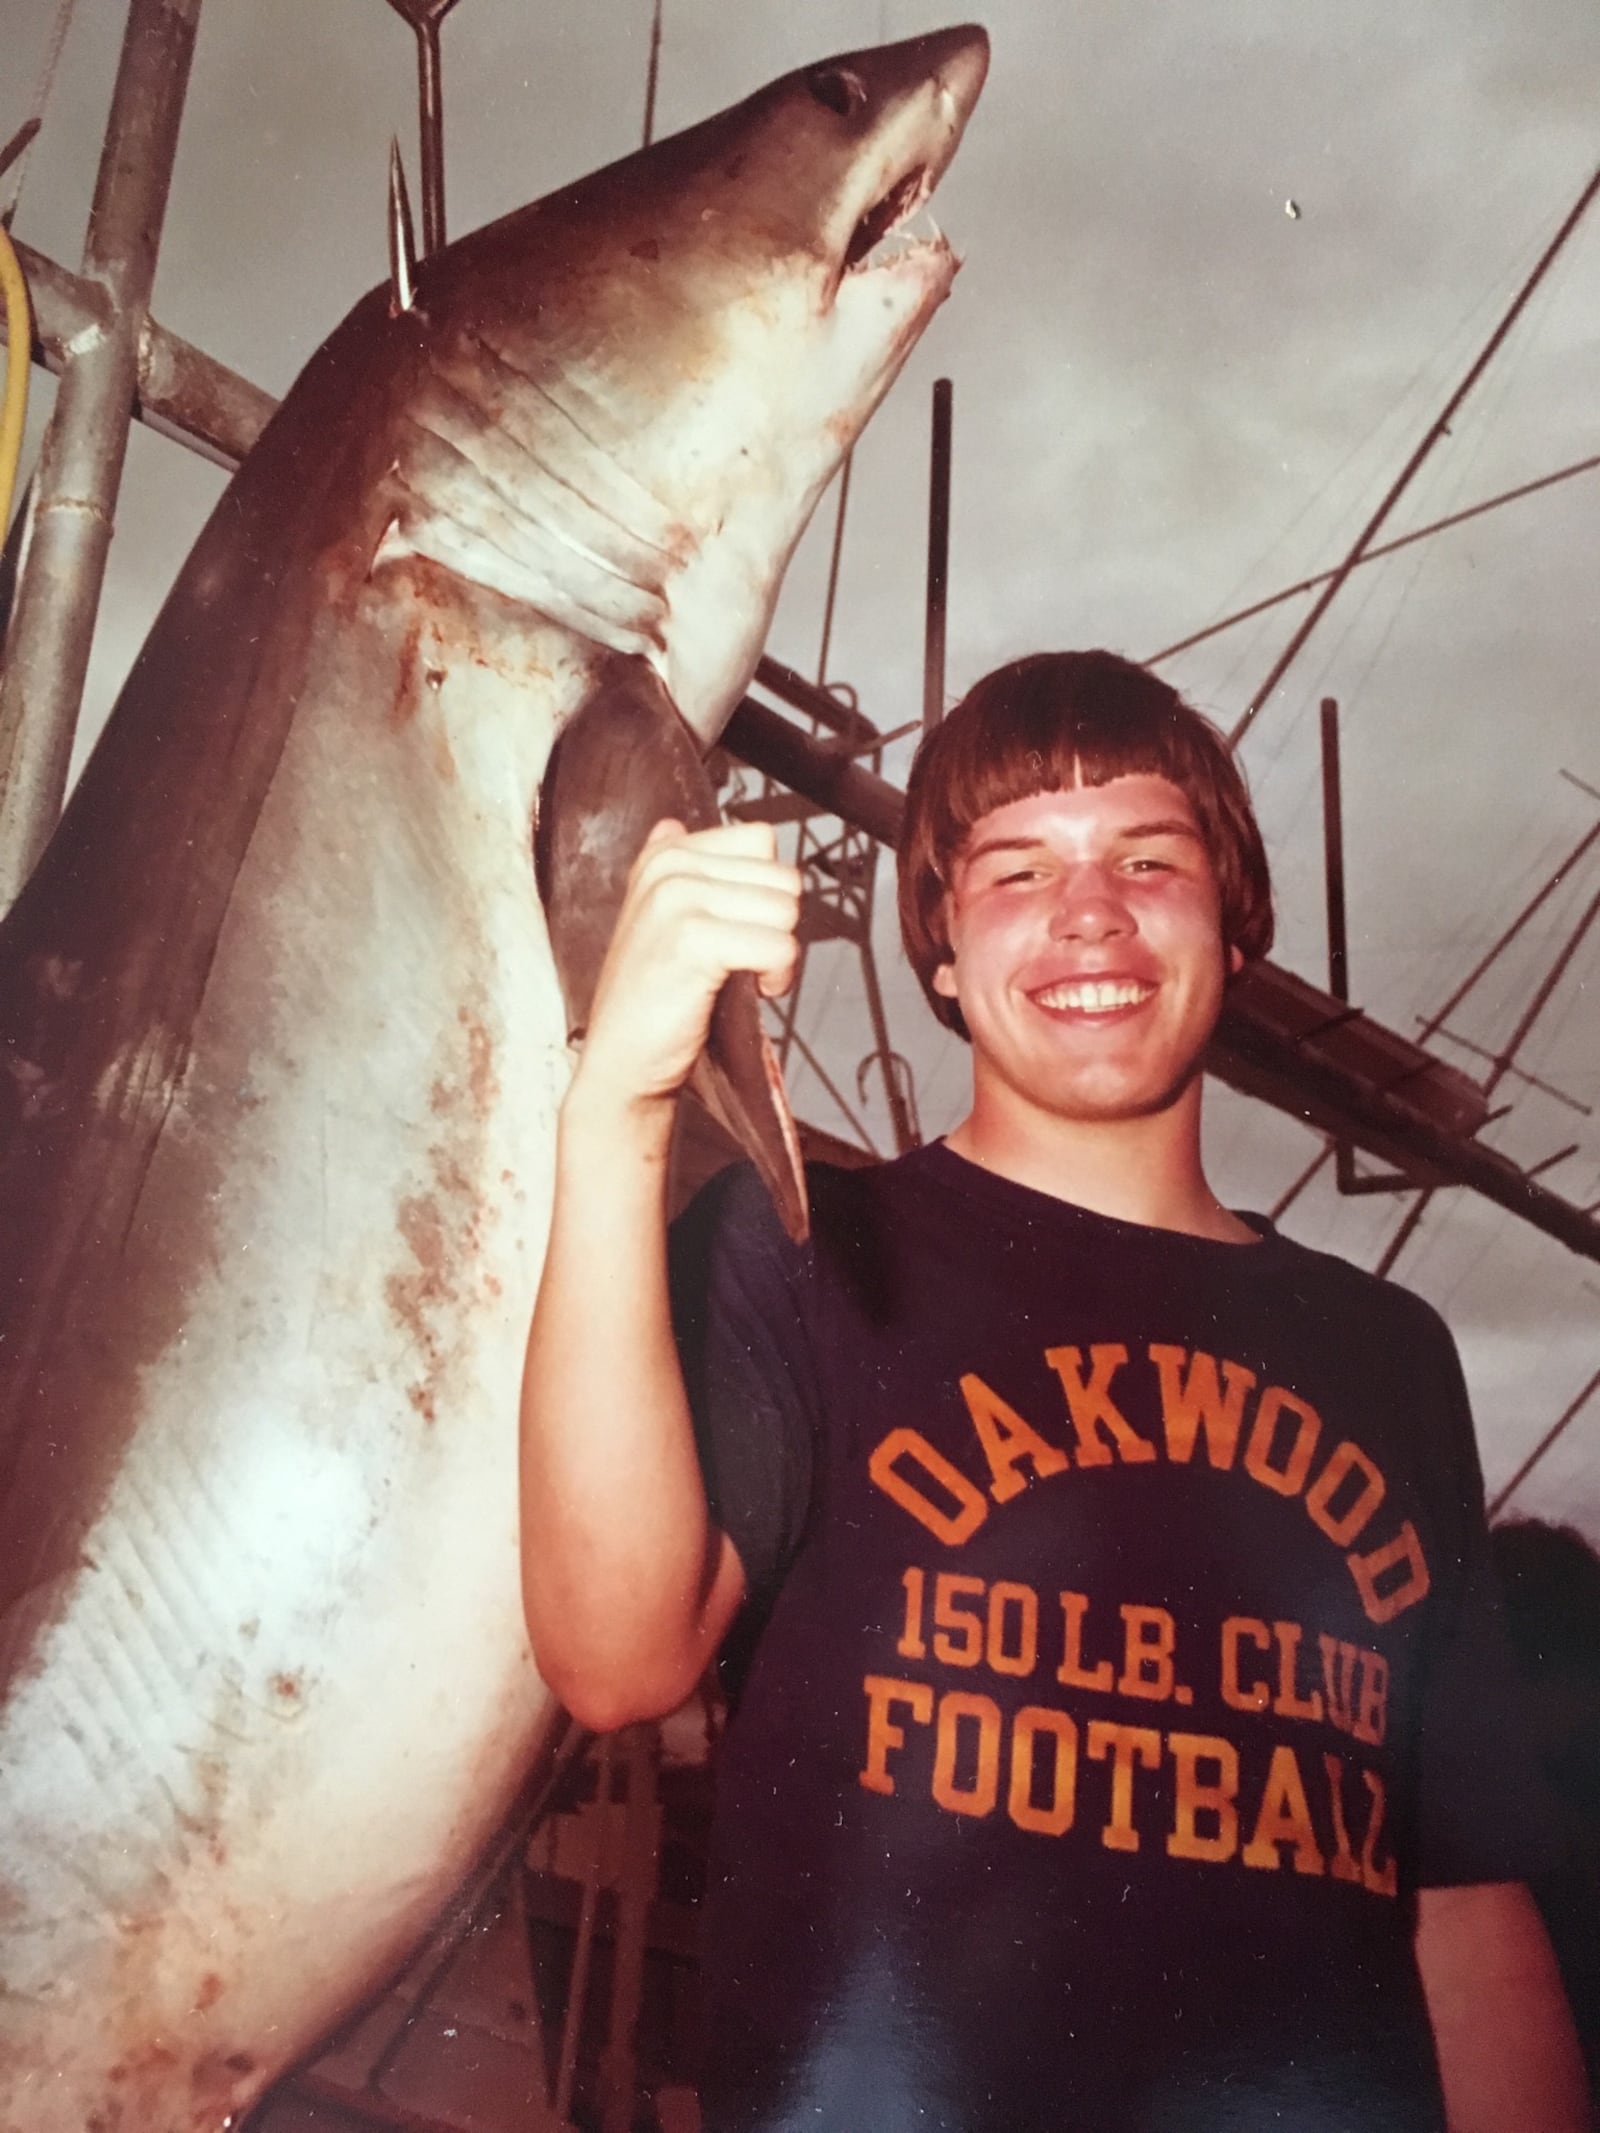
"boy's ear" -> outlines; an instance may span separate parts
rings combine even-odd
[[[957,996],[953,965],[948,959],[936,965],[931,976],[931,983],[934,990],[945,998],[954,1000]]]
[[[1243,966],[1245,959],[1242,951],[1237,944],[1229,944],[1227,951],[1228,968],[1230,977],[1237,976]]]

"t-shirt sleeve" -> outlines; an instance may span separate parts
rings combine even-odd
[[[1464,1380],[1452,1338],[1430,1311],[1422,1335],[1436,1387],[1434,1406],[1442,1436],[1439,1450],[1455,1488],[1456,1554],[1424,1686],[1420,1739],[1418,1881],[1422,1887],[1525,1880],[1552,1867],[1560,1857],[1559,1814],[1538,1764],[1522,1686],[1506,1630],[1483,1509],[1483,1485]]]
[[[738,1551],[752,1601],[759,1607],[770,1598],[799,1542],[811,1501],[817,1407],[814,1360],[806,1323],[805,1292],[809,1253],[788,1240],[755,1173],[743,1164],[720,1174],[705,1187],[671,1229],[669,1260],[674,1326],[711,1514]]]

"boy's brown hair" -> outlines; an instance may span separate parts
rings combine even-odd
[[[1042,792],[1101,785],[1129,773],[1161,775],[1182,790],[1193,809],[1219,888],[1223,940],[1250,961],[1268,953],[1274,930],[1270,880],[1264,848],[1242,777],[1216,727],[1155,675],[1112,652],[1040,653],[1005,665],[978,682],[919,747],[910,775],[897,867],[901,939],[934,1015],[963,1037],[967,1034],[958,1006],[933,989],[933,972],[950,957],[943,912],[952,866],[976,823],[996,808]]]

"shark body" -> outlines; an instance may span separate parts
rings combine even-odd
[[[0,1096],[0,2133],[215,2133],[402,1962],[450,1896],[563,1724],[530,1659],[519,1604],[515,1417],[574,1010],[593,970],[555,967],[531,844],[553,746],[622,696],[644,785],[714,738],[754,667],[787,559],[820,493],[948,288],[955,264],[940,239],[873,248],[922,199],[954,151],[987,65],[983,33],[962,29],[805,68],[715,118],[456,243],[421,265],[410,309],[374,290],[316,354],[223,498],[174,587],[52,843],[0,934]],[[589,754],[568,777],[573,808],[605,827]]]

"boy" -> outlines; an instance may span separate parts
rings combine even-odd
[[[525,1585],[536,1654],[558,1694],[596,1726],[666,1710],[686,1694],[736,1618],[753,1655],[723,1756],[704,1952],[710,1999],[706,2113],[713,2128],[1068,2133],[1069,2128],[1442,2130],[1463,2133],[1575,2133],[1583,2121],[1577,2061],[1547,1946],[1520,1881],[1541,1855],[1487,1571],[1476,1455],[1450,1336],[1416,1299],[1230,1213],[1209,1190],[1200,1158],[1201,1063],[1230,976],[1272,939],[1267,865],[1242,783],[1213,729],[1161,682],[1109,653],[1023,659],[980,682],[918,754],[900,857],[901,931],[933,1011],[973,1044],[973,1108],[948,1139],[874,1171],[814,1173],[814,1240],[792,1248],[746,1173],[716,1181],[679,1230],[670,1292],[661,1199],[672,1104],[728,969],[788,982],[799,882],[750,831],[658,832],[637,868],[563,1119],[552,1244],[530,1345],[524,1424]]]

